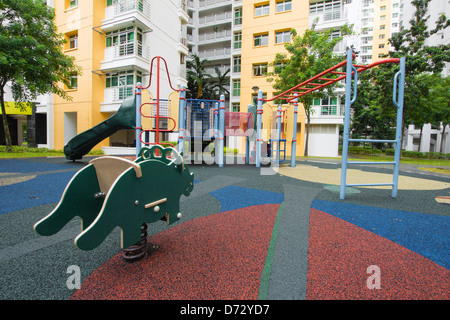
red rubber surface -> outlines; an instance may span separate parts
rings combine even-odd
[[[260,279],[266,257],[279,204],[268,204],[244,208],[202,217],[179,224],[149,238],[150,246],[156,247],[149,257],[134,263],[123,262],[119,253],[94,271],[82,284],[81,288],[71,298],[76,300],[87,299],[162,299],[166,300],[175,299],[189,300],[194,299],[245,299],[250,300],[258,298]]]
[[[429,300],[448,300],[450,296],[450,271],[426,258],[385,238],[316,209],[311,209],[310,222],[308,268],[307,299],[312,300],[318,299],[322,300],[329,299],[354,300],[362,299],[367,300]],[[380,267],[380,289],[368,289],[367,282],[372,273],[367,273],[367,268],[372,265]]]

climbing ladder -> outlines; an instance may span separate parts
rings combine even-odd
[[[340,193],[340,199],[345,199],[346,187],[361,186],[392,186],[392,197],[397,198],[399,168],[401,149],[401,135],[403,111],[404,88],[405,80],[405,58],[395,59],[389,59],[381,60],[371,65],[358,69],[352,64],[352,53],[350,49],[347,53],[346,74],[345,109],[343,143],[341,172]],[[400,63],[400,69],[394,77],[393,96],[393,102],[397,109],[396,135],[394,140],[362,139],[349,139],[350,114],[350,107],[355,102],[357,95],[357,90],[358,72],[363,71],[377,64],[382,63]],[[395,150],[394,161],[388,162],[348,161],[348,146],[350,142],[386,143],[395,143]],[[346,180],[347,176],[347,167],[352,164],[360,164],[393,165],[393,178],[392,183],[375,183],[347,184]],[[353,76],[353,98],[352,95],[352,74]],[[397,94],[397,86],[398,88],[398,97]]]

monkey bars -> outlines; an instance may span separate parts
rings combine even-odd
[[[297,123],[297,112],[298,98],[331,85],[342,80],[349,79],[346,83],[345,91],[344,136],[343,142],[342,161],[340,192],[340,198],[345,200],[345,188],[349,186],[375,186],[388,185],[393,187],[392,192],[393,199],[397,196],[399,163],[401,150],[401,134],[403,111],[404,88],[405,74],[405,58],[399,59],[395,58],[383,59],[368,65],[361,65],[353,64],[355,55],[350,48],[346,53],[347,59],[333,67],[320,73],[309,79],[270,99],[263,99],[261,89],[258,93],[257,108],[257,126],[256,153],[256,166],[260,168],[261,145],[262,109],[263,102],[278,100],[284,100],[288,103],[294,103],[294,123]],[[400,69],[394,77],[394,83],[393,102],[397,109],[396,140],[349,139],[350,111],[350,106],[355,102],[357,95],[357,77],[359,73],[379,65],[388,63],[395,63],[400,64]],[[346,184],[347,164],[361,164],[361,162],[348,162],[348,146],[349,142],[377,142],[396,143],[394,161],[390,162],[362,162],[365,164],[394,164],[393,183],[350,184]],[[291,167],[295,167],[296,133],[296,126],[294,125],[291,154]],[[352,77],[353,79],[353,98],[352,95]],[[338,70],[345,67],[345,72]],[[397,85],[398,87],[398,98],[397,95]]]

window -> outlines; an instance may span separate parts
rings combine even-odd
[[[117,47],[118,52],[117,53],[119,56],[134,55],[132,54],[142,56],[142,40],[143,38],[142,33],[142,29],[133,27],[129,27],[118,30],[106,33],[106,47]]]
[[[378,58],[383,58],[384,56],[384,54],[380,53],[382,54],[378,54]]]
[[[399,14],[397,13],[393,13],[392,16],[394,18],[398,18]]]
[[[337,115],[337,97],[325,97],[327,98],[319,99],[317,98],[313,99],[313,105],[316,106],[320,106],[321,114],[322,115]]]
[[[267,3],[268,4],[264,4],[256,6],[255,7],[255,12],[254,16],[256,17],[266,15],[270,14],[269,13],[269,4]]]
[[[386,27],[386,25],[380,25],[380,30],[384,30]]]
[[[235,8],[234,17],[234,25],[241,25],[242,23],[242,8],[237,8],[236,10]]]
[[[107,0],[107,6],[110,6],[114,4],[118,3],[119,0]]]
[[[255,47],[264,46],[268,45],[268,34],[261,34],[263,35],[258,35],[254,36],[254,45]]]
[[[365,63],[369,63],[371,62],[371,58],[373,57],[370,56],[365,55],[361,56],[362,63],[367,64]]]
[[[374,0],[364,0],[363,2],[363,6],[365,7],[369,7],[370,5],[374,3]]]
[[[386,18],[385,14],[384,16],[383,14],[381,17],[380,15],[380,20],[385,20]]]
[[[252,93],[252,100],[253,106],[257,106],[258,98],[258,93]],[[263,92],[262,97],[262,99],[267,99],[267,93]]]
[[[315,14],[321,13],[323,12],[340,11],[341,5],[341,1],[339,0],[328,0],[324,1],[321,1],[313,3],[310,4],[310,13]]]
[[[290,0],[287,0],[283,1],[278,1],[276,4],[276,12],[278,13],[292,10],[292,1]]]
[[[371,40],[372,42],[373,37],[369,36],[371,37],[363,37],[361,38],[362,44],[368,44]]]
[[[135,86],[136,83],[141,82],[142,84],[142,73],[138,71],[130,70],[126,71],[122,71],[114,73],[106,74],[106,78],[105,83],[106,88],[118,88],[118,94],[115,99],[122,100],[133,95]]]
[[[370,46],[362,46],[361,49],[362,53],[369,53],[372,49],[372,47]]]
[[[240,103],[232,103],[232,112],[239,112],[240,110]]]
[[[366,35],[372,32],[373,32],[373,28],[371,27],[365,27],[364,29],[363,27],[362,34],[365,35]]]
[[[68,89],[71,90],[76,90],[78,87],[78,76],[75,72],[75,74],[72,74],[69,78],[69,84]]]
[[[380,34],[379,37],[379,39],[385,39],[385,34]]]
[[[235,96],[240,96],[241,81],[239,80],[233,80],[233,86],[232,95]]]
[[[76,34],[69,37],[69,49],[74,49],[78,48],[78,34]]]
[[[78,0],[70,0],[69,3],[69,8],[74,8],[78,6]]]
[[[253,76],[263,76],[267,75],[268,66],[267,63],[262,63],[264,64],[254,64],[253,67]]]
[[[233,58],[233,71],[234,73],[238,73],[241,72],[241,56],[237,56]]]
[[[277,44],[279,43],[290,42],[291,38],[291,32],[289,31],[279,31],[281,32],[276,32],[275,37],[275,43]]]
[[[242,32],[235,32],[234,35],[234,49],[240,49],[242,46]]]
[[[385,48],[385,44],[379,44],[379,47],[380,49]]]
[[[380,9],[380,11],[385,11],[386,10],[386,6],[381,6]]]

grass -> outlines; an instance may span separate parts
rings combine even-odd
[[[442,166],[450,166],[450,160],[442,159],[425,159],[415,158],[401,157],[400,159],[400,163],[404,164],[419,165]],[[394,161],[394,157],[392,156],[387,156],[379,155],[380,156],[361,155],[359,154],[354,157],[358,157],[358,161],[377,161],[381,162],[386,161]]]
[[[16,158],[39,157],[65,157],[63,150],[55,150],[44,148],[29,148],[25,146],[13,146],[13,152],[8,153],[5,146],[0,146],[0,158]],[[402,164],[421,165],[441,167],[441,168],[436,168],[436,173],[440,169],[441,173],[450,174],[450,160],[442,159],[426,159],[402,157],[400,161]],[[356,157],[360,161],[394,161],[394,156],[378,155],[375,156],[371,155],[359,154],[355,155],[349,154],[349,157]],[[333,158],[313,157],[297,157],[298,160],[307,159],[335,159],[340,160],[340,157]],[[102,155],[104,154],[102,150],[93,150],[87,155]],[[224,153],[237,153],[237,149],[226,148]],[[430,168],[420,168],[423,170],[430,170]]]
[[[439,168],[422,167],[418,167],[418,169],[432,172],[437,173],[443,174],[450,175],[450,169],[444,168]]]
[[[31,148],[24,146],[12,146],[12,152],[6,152],[6,146],[0,146],[0,158],[19,158],[42,157],[65,157],[63,150],[56,150],[44,148]],[[100,155],[104,154],[102,150],[93,150],[87,155]]]
[[[450,160],[442,159],[423,159],[415,158],[401,157],[400,162],[401,164],[419,165],[436,166],[443,167],[450,167]],[[390,161],[394,161],[394,156],[389,156],[381,155],[375,156],[359,154],[355,155],[349,153],[349,160],[366,161],[374,161],[381,162]],[[314,157],[309,156],[305,157],[297,157],[297,160],[308,159],[330,159],[341,160],[341,157]]]

